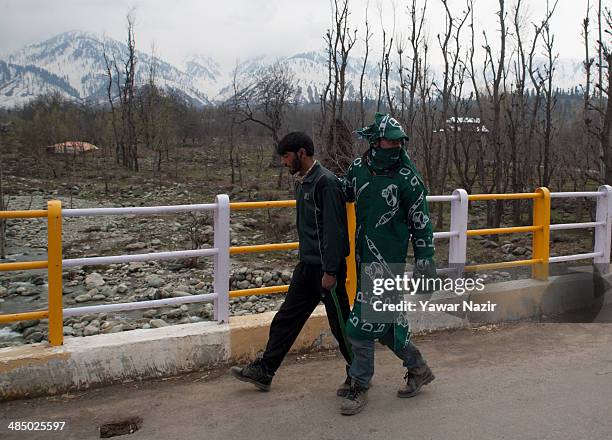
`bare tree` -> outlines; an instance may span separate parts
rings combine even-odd
[[[442,53],[443,67],[442,88],[434,83],[438,93],[438,99],[441,99],[441,108],[439,113],[438,126],[445,129],[437,131],[442,135],[438,137],[441,143],[438,155],[435,159],[438,169],[432,175],[436,179],[429,182],[432,187],[440,193],[444,192],[449,171],[449,166],[451,155],[451,151],[456,149],[461,135],[459,119],[462,115],[457,114],[460,107],[464,78],[463,62],[460,58],[461,52],[461,31],[471,12],[469,3],[463,13],[456,18],[448,5],[448,0],[441,0],[445,10],[445,29],[444,34],[438,34],[438,42]],[[443,214],[443,205],[438,205],[436,228],[442,228]],[[454,124],[446,124],[453,113]]]
[[[328,64],[328,82],[321,97],[321,123],[319,132],[321,148],[320,158],[335,172],[343,172],[354,157],[352,138],[348,125],[344,119],[344,112],[346,89],[346,71],[348,64],[350,52],[357,41],[357,29],[351,29],[349,21],[350,11],[349,0],[332,0],[331,7],[332,26],[328,29],[324,38],[327,46]]]
[[[554,37],[551,33],[549,23],[558,3],[556,0],[551,9],[547,1],[547,9],[545,17],[539,25],[534,25],[535,31],[534,39],[529,56],[529,72],[536,94],[536,101],[533,112],[534,116],[538,122],[540,139],[538,151],[538,163],[536,169],[539,186],[549,186],[552,172],[551,155],[551,148],[553,129],[552,113],[556,104],[556,96],[553,87],[553,77],[558,55],[553,53]],[[542,66],[534,66],[538,37],[541,37],[546,63]],[[544,108],[540,110],[540,98]],[[543,115],[538,114],[543,110]]]
[[[4,211],[8,209],[8,202],[5,198],[4,189],[3,182],[4,184],[4,177],[3,172],[5,165],[3,159],[4,153],[3,146],[3,139],[4,135],[8,132],[10,128],[9,124],[0,124],[0,211]],[[6,223],[5,219],[0,219],[0,259],[6,259]]]
[[[609,8],[605,8],[604,14],[606,41],[601,38],[598,41],[598,51],[601,53],[602,61],[599,66],[600,71],[607,70],[607,87],[602,74],[600,81],[596,86],[602,97],[600,106],[598,109],[601,121],[598,137],[600,146],[600,161],[602,164],[600,173],[600,177],[603,183],[608,183],[612,182],[612,145],[610,144],[612,125],[612,47],[610,43],[612,37],[612,12]]]
[[[522,0],[518,0],[513,8],[512,25],[516,48],[512,63],[513,82],[511,88],[509,105],[505,107],[506,130],[510,152],[511,189],[513,193],[523,192],[528,184],[530,164],[528,164],[531,139],[527,134],[528,120],[528,90],[526,85],[528,60],[523,37],[524,29],[524,13]],[[521,224],[522,206],[529,206],[520,200],[512,200],[512,206],[513,224]]]
[[[604,76],[603,77],[604,61],[604,56],[605,48],[602,31],[604,26],[603,21],[605,21],[605,10],[602,9],[602,0],[598,0],[598,9],[597,13],[598,23],[598,42],[597,46],[598,62],[597,66],[598,70],[598,82],[600,85],[603,84]],[[599,109],[603,108],[603,90],[599,89],[597,93],[599,100]]]
[[[433,187],[437,181],[437,174],[441,163],[439,159],[441,154],[439,142],[435,142],[435,130],[436,116],[435,99],[433,81],[428,58],[429,54],[429,47],[427,42],[423,42],[422,51],[419,55],[419,70],[417,73],[417,83],[415,103],[415,120],[413,125],[413,129],[416,134],[417,154],[422,160],[425,179],[433,194],[438,189]]]
[[[124,65],[125,78],[122,96],[122,104],[124,129],[126,133],[126,146],[127,152],[124,163],[130,170],[139,171],[138,158],[138,142],[136,130],[135,115],[135,71],[136,61],[134,31],[134,21],[133,10],[127,16],[127,31],[128,35],[127,40],[128,55]]]
[[[108,79],[106,91],[111,113],[111,119],[115,145],[115,156],[117,163],[120,163],[120,158],[124,156],[125,145],[123,137],[123,130],[120,129],[118,121],[117,110],[116,108],[112,90],[113,86],[113,68],[116,72],[115,79],[120,95],[120,77],[118,73],[117,65],[114,54],[112,56],[112,61],[109,57],[105,44],[103,47],[103,55]]]
[[[396,90],[390,88],[390,76],[393,71],[393,68],[391,58],[391,52],[393,48],[393,42],[396,38],[395,25],[396,27],[396,6],[395,2],[392,2],[392,8],[393,24],[388,46],[385,47],[384,37],[385,33],[384,26],[383,28],[383,52],[381,61],[383,74],[384,91],[387,103],[387,111],[395,117],[399,116],[396,107]],[[402,44],[401,40],[395,45],[399,44],[399,46],[396,50],[401,60],[401,56],[403,53]],[[380,9],[381,19],[381,26],[383,26],[382,21],[382,9]]]
[[[152,46],[151,55],[151,60],[148,75],[148,80],[146,86],[141,89],[138,94],[139,129],[144,145],[155,152],[154,170],[158,173],[161,173],[164,149],[164,145],[162,133],[166,131],[161,128],[162,120],[163,119],[161,113],[163,106],[161,98],[161,94],[156,84],[156,73],[157,65],[154,46]]]
[[[380,60],[378,64],[379,70],[379,77],[377,99],[377,112],[381,111],[383,96],[383,87],[385,75],[388,77],[389,65],[389,55],[392,48],[392,43],[394,32],[391,35],[391,42],[387,44],[387,33],[383,21],[383,15],[382,2],[378,1],[377,5],[382,33],[382,48]]]
[[[277,62],[270,66],[260,69],[254,76],[254,80],[244,88],[236,88],[232,103],[234,111],[239,115],[238,123],[252,122],[259,125],[268,131],[276,147],[280,139],[279,134],[284,122],[287,111],[296,98],[296,90],[294,76],[290,69],[283,62]]]
[[[483,30],[485,56],[484,63],[480,76],[476,72],[474,64],[474,27],[473,12],[470,15],[470,21],[472,45],[469,58],[469,71],[480,116],[481,121],[487,125],[489,132],[486,136],[481,137],[483,145],[483,154],[490,151],[493,156],[479,164],[479,180],[482,191],[489,192],[497,191],[503,193],[505,172],[502,126],[502,102],[505,98],[505,79],[507,75],[506,62],[506,42],[509,29],[506,25],[506,19],[505,0],[498,0],[499,8],[497,12],[499,27],[499,48],[495,53],[499,54],[496,60],[486,34]],[[503,201],[497,200],[495,205],[487,201],[487,223],[496,227],[500,225],[503,212]],[[485,161],[489,161],[491,168],[490,172],[485,166]],[[479,86],[480,78],[484,86],[482,93]],[[489,172],[491,173],[490,185],[487,185]],[[473,11],[473,4],[470,4]]]
[[[334,93],[332,105],[337,107],[337,112],[333,112],[337,119],[343,120],[346,89],[346,70],[348,63],[348,57],[350,52],[357,40],[357,28],[351,33],[349,23],[349,16],[350,12],[349,5],[349,0],[334,0],[334,11],[336,30],[336,49],[335,56],[333,60],[335,76],[334,85]]]
[[[291,104],[297,99],[295,82],[293,74],[286,64],[278,62],[261,69],[255,74],[254,79],[249,85],[241,88],[234,82],[234,94],[229,104],[233,112],[237,117],[236,123],[241,124],[249,122],[254,123],[264,128],[270,135],[273,141],[272,155],[275,155],[276,148],[280,140],[280,131],[283,126],[287,112]],[[278,186],[281,186],[283,170],[281,166],[278,179]]]
[[[360,122],[361,126],[365,126],[364,94],[363,88],[364,84],[364,79],[366,71],[369,54],[369,40],[374,35],[370,32],[370,28],[368,18],[369,0],[366,6],[365,23],[365,37],[364,41],[365,45],[365,51],[360,78],[359,94],[360,100]]]
[[[410,132],[412,132],[415,116],[415,100],[417,93],[417,89],[421,67],[421,51],[426,44],[424,32],[424,25],[427,7],[427,0],[425,0],[422,8],[417,11],[417,0],[412,0],[409,7],[410,27],[410,33],[408,37],[411,52],[409,56],[410,67],[407,67],[406,78],[408,93],[408,105],[406,117],[402,117],[402,122]],[[405,112],[402,107],[402,114]]]
[[[105,48],[103,53],[108,77],[107,94],[112,114],[116,148],[117,161],[130,170],[139,171],[138,156],[138,143],[136,123],[135,77],[136,71],[136,55],[134,31],[134,11],[133,9],[126,15],[127,27],[127,57],[120,71],[115,54],[110,60]],[[113,82],[113,74],[119,101],[120,119],[119,123],[112,90]]]
[[[585,74],[585,83],[583,87],[583,104],[584,144],[587,149],[590,149],[590,136],[592,119],[590,115],[591,109],[591,87],[592,79],[591,77],[594,58],[590,56],[590,41],[589,36],[590,16],[590,1],[588,0],[587,1],[586,15],[582,22],[582,34],[585,50],[585,57],[583,62],[583,66]]]

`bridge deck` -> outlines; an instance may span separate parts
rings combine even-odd
[[[338,413],[340,399],[335,396],[335,388],[343,378],[343,363],[336,354],[331,353],[288,358],[275,379],[271,392],[264,393],[228,377],[226,368],[208,373],[195,373],[171,379],[120,385],[62,396],[0,403],[0,437],[4,439],[79,439],[100,438],[96,428],[101,424],[136,416],[143,417],[143,428],[125,439],[370,439],[540,439],[609,439],[612,432],[612,324],[518,323],[495,328],[444,332],[416,338],[438,378],[414,399],[397,399],[394,394],[404,375],[399,361],[382,346],[377,352],[376,373],[368,405],[361,414],[345,418]],[[8,421],[67,421],[62,434],[7,431]],[[604,311],[606,322],[612,322],[612,307]]]

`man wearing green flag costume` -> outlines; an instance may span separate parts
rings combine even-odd
[[[356,255],[358,271],[357,296],[347,324],[346,331],[354,356],[349,372],[352,381],[351,386],[342,403],[341,413],[347,415],[357,414],[367,403],[367,390],[374,372],[374,360],[375,340],[390,348],[402,361],[407,370],[405,377],[406,385],[398,391],[398,397],[412,397],[419,393],[422,386],[432,381],[434,376],[418,349],[410,340],[410,328],[404,314],[376,314],[372,306],[373,301],[397,302],[403,297],[399,291],[381,297],[371,291],[375,279],[388,279],[403,276],[409,243],[411,239],[415,257],[413,277],[432,278],[436,276],[434,257],[433,232],[426,198],[427,192],[423,180],[402,145],[408,138],[399,123],[388,114],[376,113],[374,123],[357,131],[360,136],[369,142],[370,147],[366,154],[356,159],[347,170],[345,181],[348,192],[355,198],[357,223],[356,234]]]

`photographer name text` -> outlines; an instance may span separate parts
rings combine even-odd
[[[406,301],[402,301],[398,303],[386,303],[379,300],[372,303],[373,310],[377,312],[414,312],[418,311],[429,312],[456,312],[463,311],[488,312],[495,311],[497,304],[489,302],[483,303],[468,301],[464,301],[461,303],[436,303],[428,301],[420,301],[416,302]]]

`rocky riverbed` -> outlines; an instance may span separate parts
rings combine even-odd
[[[212,293],[212,258],[196,259],[118,264],[65,269],[63,273],[63,295],[65,308],[158,299]],[[160,216],[116,216],[63,218],[63,257],[68,258],[143,253],[211,247],[213,243],[212,217],[206,214]],[[138,311],[94,314],[64,319],[64,334],[68,336],[84,336],[213,319],[213,304],[208,302]],[[171,204],[204,203],[212,200],[194,200],[182,185],[173,185],[169,188],[156,189],[143,193],[141,189],[125,192],[123,200],[93,201],[84,197],[67,197],[58,192],[35,191],[11,197],[9,209],[45,209],[47,200],[60,198],[65,208],[77,208]],[[294,251],[276,254],[239,256],[232,259],[230,290],[259,287],[282,285],[289,283],[296,255]],[[47,309],[47,274],[45,270],[13,272],[0,272],[0,314]],[[1,262],[46,260],[47,227],[45,219],[16,219],[7,222],[7,258]],[[232,215],[230,230],[232,246],[277,241],[296,241],[290,230],[284,237],[265,237],[258,227],[261,221],[240,212]],[[0,326],[0,346],[37,342],[47,338],[47,322],[43,319]],[[230,299],[230,314],[237,315],[276,310],[282,301],[282,295],[264,295]]]
[[[187,296],[212,292],[212,260],[208,258],[156,262],[139,262],[65,269],[63,275],[64,304],[65,308]],[[184,215],[162,216],[114,216],[65,218],[63,222],[63,246],[64,258],[144,253],[212,246],[213,238],[212,218],[208,215]],[[212,202],[212,196],[198,193],[190,185],[175,184],[159,187],[151,183],[142,187],[126,187],[110,198],[100,198],[87,186],[66,188],[49,192],[32,186],[37,181],[23,179],[24,190],[11,197],[9,209],[46,209],[46,200],[61,199],[65,208],[79,208],[121,206],[147,206]],[[84,336],[166,326],[212,319],[213,303],[199,303],[127,312],[99,313],[64,319],[64,335],[69,336]],[[297,255],[297,251],[239,255],[232,257],[230,290],[288,284]],[[241,245],[296,241],[292,211],[275,210],[273,215],[268,211],[239,211],[231,213],[231,245]],[[0,315],[47,308],[47,276],[44,270],[15,272],[0,272]],[[7,222],[8,256],[4,262],[46,259],[47,228],[45,219],[16,219]],[[531,258],[530,236],[520,235],[497,241],[476,237],[468,241],[470,264]],[[47,338],[47,321],[41,320],[0,325],[0,347],[38,342]],[[233,298],[230,302],[230,312],[233,316],[277,310],[283,299],[282,294]],[[588,251],[588,243],[581,243],[571,236],[554,235],[555,250],[563,254]],[[488,283],[529,276],[528,267],[511,271],[489,271],[473,275]],[[442,264],[447,251],[447,240],[436,242],[438,261]]]

